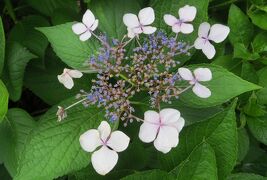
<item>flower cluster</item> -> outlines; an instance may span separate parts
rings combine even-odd
[[[127,28],[128,33],[120,40],[107,37],[104,33],[98,36],[94,32],[98,26],[99,21],[90,10],[87,10],[82,19],[82,22],[76,23],[72,26],[73,32],[78,35],[81,41],[85,41],[93,37],[97,38],[102,45],[97,54],[90,57],[84,64],[89,70],[97,73],[96,79],[92,81],[93,85],[89,92],[82,91],[76,96],[82,100],[66,108],[60,107],[57,114],[60,121],[67,117],[66,110],[75,105],[81,102],[85,106],[95,105],[105,110],[106,119],[112,122],[121,120],[126,124],[135,120],[144,122],[140,127],[139,136],[140,140],[146,143],[154,142],[155,148],[159,151],[166,153],[178,145],[178,140],[179,134],[185,123],[178,110],[169,108],[160,110],[160,103],[172,103],[172,100],[179,97],[182,93],[191,89],[200,98],[209,98],[213,92],[200,82],[212,80],[212,72],[207,68],[196,68],[192,73],[190,69],[179,67],[181,63],[177,60],[177,56],[184,55],[190,56],[190,51],[192,48],[201,49],[206,56],[210,59],[214,57],[215,53],[215,48],[209,41],[217,43],[222,42],[227,36],[230,31],[228,27],[220,24],[216,24],[211,26],[206,22],[201,24],[198,31],[198,37],[193,45],[177,40],[178,33],[189,34],[195,30],[192,23],[195,18],[198,10],[192,6],[186,5],[178,10],[178,18],[170,14],[166,14],[163,18],[166,24],[171,27],[176,36],[171,37],[161,31],[156,32],[157,28],[152,25],[155,19],[154,11],[150,6],[139,11],[138,15],[130,13],[125,14],[122,19]],[[103,121],[97,129],[89,130],[80,136],[80,143],[83,149],[88,152],[93,152],[92,157],[92,165],[99,174],[104,175],[113,169],[118,160],[118,152],[124,151],[129,146],[129,137],[120,131],[111,132],[111,128],[107,122]],[[139,96],[140,93],[146,93],[150,97],[149,101],[151,108],[158,108],[160,113],[150,110],[145,112],[144,119],[135,116],[135,110],[132,104],[132,99]],[[59,75],[57,80],[70,90],[74,84],[72,78],[80,78],[83,74],[77,70],[64,69],[63,74]],[[135,41],[137,42],[138,46],[132,49],[125,46]],[[140,38],[141,34],[149,35],[141,39]],[[100,150],[95,150],[100,146]]]

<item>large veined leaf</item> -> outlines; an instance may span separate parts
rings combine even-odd
[[[2,18],[0,16],[0,75],[1,77],[3,66],[4,68],[5,54],[5,35],[3,26],[2,22]]]
[[[228,24],[231,30],[229,36],[229,38],[232,44],[234,45],[237,43],[241,43],[245,45],[246,46],[248,46],[251,41],[251,40],[253,37],[253,25],[249,20],[249,19],[235,4],[231,5],[228,18]]]
[[[50,180],[77,170],[79,170],[87,166],[90,162],[90,154],[82,150],[79,143],[79,136],[88,129],[97,128],[101,121],[104,120],[104,111],[93,106],[86,108],[81,105],[77,105],[68,110],[68,116],[66,119],[59,123],[56,116],[57,106],[54,107],[43,116],[41,118],[37,126],[30,135],[26,144],[19,163],[17,176],[15,176],[14,180],[24,180],[35,179]],[[76,101],[71,100],[63,101],[60,105],[65,107]]]
[[[32,0],[26,0],[27,3],[32,7],[38,11],[48,16],[54,15],[52,14],[59,8],[66,8],[78,10],[78,4],[76,0],[44,0],[40,1]]]
[[[102,0],[93,0],[87,5],[91,8],[94,13],[96,17],[100,22],[99,27],[101,31],[106,33],[111,37],[117,38],[121,38],[127,33],[126,28],[126,27],[123,22],[123,15],[126,13],[133,13],[137,14],[138,10],[139,11],[140,7],[139,3],[137,1],[129,0],[108,0],[110,1]]]
[[[168,180],[174,180],[175,178],[171,175],[164,171],[158,170],[152,170],[148,171],[138,172],[137,173],[127,176],[121,179],[124,180],[147,180],[151,179],[156,180],[163,180],[161,179]]]
[[[251,132],[257,140],[267,145],[267,115],[260,117],[249,117],[245,118],[247,119],[248,126]]]
[[[267,104],[267,77],[266,79],[267,75],[267,67],[263,67],[265,68],[260,69],[257,73],[259,81],[259,85],[263,87],[263,88],[258,91],[257,91],[256,95],[257,93],[259,103],[262,104]]]
[[[83,42],[79,40],[79,36],[73,33],[72,28],[73,23],[68,23],[64,24],[50,27],[46,27],[38,28],[38,30],[45,34],[52,46],[55,52],[60,58],[61,60],[71,67],[76,69],[80,69],[84,68],[84,65],[85,61],[89,59],[91,55],[93,55],[98,49],[98,43],[96,43],[96,39],[92,36],[88,41],[84,42]]]
[[[19,157],[24,147],[25,142],[27,137],[31,131],[36,125],[36,123],[33,119],[28,113],[21,109],[9,109],[4,122],[0,125],[0,147],[1,145],[0,153],[3,159],[5,166],[13,177],[16,173],[17,165],[18,165]]]
[[[43,58],[45,53],[46,48],[48,44],[47,38],[40,32],[36,30],[35,31],[35,27],[49,26],[49,22],[44,18],[42,16],[32,15],[33,16],[28,16],[23,19],[14,26],[9,35],[9,41],[14,41],[18,42],[24,46],[28,49],[34,54],[41,58]]]
[[[205,67],[210,69],[212,73],[212,80],[207,82],[202,82],[200,83],[208,87],[211,91],[211,96],[208,98],[201,98],[197,96],[193,93],[191,89],[182,94],[180,98],[184,103],[194,107],[206,107],[215,106],[225,102],[236,96],[237,96],[245,92],[255,90],[260,88],[260,87],[256,85],[246,81],[237,76],[223,68],[219,66],[209,64],[203,64],[199,65],[193,65],[189,67],[192,71],[193,70],[199,67]]]
[[[7,48],[8,50],[6,56],[6,64],[5,69],[6,71],[4,75],[4,81],[9,92],[10,96],[10,97],[13,101],[17,101],[20,98],[22,91],[23,82],[25,67],[26,69],[27,63],[32,59],[37,57],[31,53],[24,47],[18,43],[14,42],[10,43],[9,43]]]
[[[183,129],[179,137],[180,142],[177,147],[173,149],[167,154],[158,153],[158,157],[159,161],[157,165],[166,170],[171,170],[177,166],[180,163],[185,160],[197,146],[205,140],[206,142],[210,144],[214,151],[216,156],[216,160],[218,171],[218,175],[219,179],[224,179],[232,170],[235,164],[237,157],[237,134],[235,114],[235,109],[236,103],[233,103],[233,105],[222,112],[219,113],[207,120],[199,123],[196,123]]]
[[[227,180],[266,180],[266,177],[261,176],[256,174],[250,173],[235,173],[237,174],[233,174],[228,177]]]
[[[183,180],[204,180],[202,179],[216,180],[218,179],[217,174],[216,159],[214,151],[211,146],[207,143],[203,142],[192,151],[192,152],[181,164],[171,171],[171,173],[175,175],[176,179]]]
[[[1,106],[0,111],[0,124],[1,122],[4,118],[5,114],[7,113],[8,107],[8,101],[9,95],[7,90],[3,82],[0,79],[0,108]]]

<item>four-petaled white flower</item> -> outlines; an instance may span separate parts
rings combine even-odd
[[[190,22],[192,22],[194,19],[196,15],[197,9],[193,6],[186,5],[178,10],[179,18],[178,20],[175,16],[168,14],[164,15],[164,20],[166,24],[172,27],[172,31],[175,33],[179,33],[180,32],[186,34],[192,33],[194,29],[192,24],[187,23]]]
[[[57,76],[58,79],[60,83],[62,83],[67,89],[71,89],[74,85],[73,79],[71,78],[81,78],[83,74],[79,71],[77,70],[73,70],[65,68],[64,69],[62,74]]]
[[[184,119],[180,116],[180,112],[175,109],[168,108],[161,110],[159,113],[155,111],[151,111],[151,110],[145,112],[144,117],[144,123],[141,125],[139,133],[139,137],[143,142],[148,143],[153,142],[154,140],[154,145],[157,150],[163,152],[163,153],[167,153],[173,148],[177,146],[179,141],[179,134],[182,129],[184,125]]]
[[[104,175],[111,171],[114,167],[116,164],[118,160],[118,156],[117,152],[121,152],[123,151],[128,147],[130,139],[127,135],[120,131],[116,131],[112,132],[110,126],[106,121],[102,121],[98,128],[99,129],[93,129],[89,130],[80,136],[80,144],[83,149],[88,152],[93,152],[91,159],[92,164],[97,173]],[[99,146],[101,146],[99,150],[95,151]]]
[[[198,82],[210,81],[212,78],[212,74],[209,68],[198,68],[194,70],[193,75],[192,73],[189,69],[185,68],[179,68],[178,71],[183,80],[189,81],[189,84],[193,85],[192,91],[198,96],[202,98],[207,98],[211,96],[211,91],[205,86],[204,86]]]
[[[85,41],[89,39],[91,36],[93,31],[97,28],[98,24],[98,19],[95,19],[95,17],[93,13],[89,10],[87,10],[83,16],[82,20],[82,24],[81,22],[77,23],[72,26],[72,29],[75,34],[80,35],[80,39],[81,41]]]
[[[210,40],[216,42],[214,43],[219,43],[225,40],[228,35],[230,31],[230,28],[227,26],[219,24],[215,24],[211,26],[210,25],[209,23],[205,22],[199,26],[198,33],[198,37],[194,43],[195,48],[198,49],[202,49],[202,52],[206,55],[208,59],[212,59],[215,55],[216,51],[214,47],[210,42]]]
[[[154,22],[155,18],[154,10],[150,7],[147,7],[139,11],[138,18],[135,14],[129,13],[125,14],[123,17],[123,21],[124,23],[127,27],[128,32],[128,36],[129,38],[133,38],[136,36],[137,36],[142,33],[147,34],[151,34],[155,32],[156,30],[156,28],[148,25],[152,24]]]

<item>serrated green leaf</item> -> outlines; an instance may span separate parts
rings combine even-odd
[[[256,174],[250,173],[235,173],[237,174],[233,174],[228,177],[227,180],[266,180],[266,177],[261,176]]]
[[[127,29],[123,22],[123,15],[127,13],[133,13],[137,14],[140,9],[140,5],[137,1],[129,0],[108,0],[110,1],[102,0],[92,0],[88,6],[90,7],[90,8],[94,13],[97,18],[101,22],[99,25],[99,29],[103,32],[107,33],[110,37],[112,37],[120,39],[127,33],[126,29]]]
[[[244,107],[243,109],[245,114],[249,115],[250,116],[256,117],[263,116],[266,114],[265,107],[261,105],[258,103],[258,99],[256,95],[254,94],[256,93],[252,93],[252,94],[249,98],[247,103]]]
[[[251,19],[253,24],[254,24],[262,29],[267,30],[267,23],[266,21],[267,17],[267,13],[263,11],[257,10],[256,11],[250,12],[248,14]]]
[[[267,32],[262,32],[258,34],[257,34],[254,39],[252,44],[254,52],[258,52],[258,53],[262,52],[266,52],[267,50]]]
[[[18,43],[14,42],[7,44],[6,64],[5,68],[4,79],[3,79],[9,92],[10,98],[11,100],[15,101],[19,100],[22,92],[23,81],[24,77],[24,72],[27,65],[27,63],[32,59],[37,57],[31,53],[24,47]]]
[[[202,179],[216,180],[218,179],[217,174],[216,160],[215,153],[211,146],[207,143],[203,142],[192,151],[191,153],[181,164],[171,171],[171,173],[175,175],[176,179],[183,180],[204,180]]]
[[[3,157],[3,159],[5,166],[11,175],[12,177],[16,174],[18,162],[19,162],[20,155],[24,147],[24,145],[26,141],[26,139],[31,131],[36,126],[36,122],[33,119],[28,113],[21,109],[13,108],[15,109],[9,109],[5,120],[0,126],[0,144],[1,146],[0,153]]]
[[[3,82],[0,79],[0,108],[1,106],[0,111],[0,124],[4,118],[6,113],[7,113],[8,107],[8,101],[9,95],[7,90]]]
[[[82,105],[76,105],[67,111],[69,116],[66,119],[59,123],[56,116],[57,106],[55,106],[51,109],[43,116],[41,118],[38,125],[30,135],[26,144],[19,163],[17,176],[15,176],[14,180],[24,180],[35,179],[50,180],[69,173],[75,171],[79,170],[87,166],[90,162],[90,154],[82,150],[79,143],[79,139],[80,135],[89,129],[97,128],[102,120],[104,120],[104,114],[102,109],[99,109],[93,106],[86,108]],[[60,106],[66,107],[75,101],[72,99],[61,103]]]
[[[1,16],[0,18],[0,78],[1,76],[4,65],[5,59],[5,34],[3,25]]]
[[[158,170],[150,170],[148,171],[138,172],[131,175],[125,177],[120,180],[146,180],[150,179],[157,180],[163,180],[161,179],[168,180],[174,180],[175,178],[171,175],[164,171]]]
[[[186,104],[193,107],[209,107],[218,105],[223,103],[229,100],[234,97],[246,92],[258,89],[261,87],[246,81],[237,76],[223,68],[222,67],[210,64],[202,64],[200,65],[193,65],[188,67],[192,70],[193,70],[199,67],[205,67],[210,69],[212,73],[212,80],[207,82],[202,82],[200,83],[208,87],[211,91],[211,96],[208,98],[200,98],[193,93],[191,89],[182,94],[181,93],[180,100],[182,101]]]
[[[93,37],[88,40],[89,41],[84,42],[80,41],[78,36],[73,32],[71,26],[72,28],[73,23],[68,23],[64,24],[50,27],[46,27],[38,28],[38,30],[45,34],[52,46],[54,51],[61,60],[71,67],[76,69],[80,69],[84,68],[84,65],[85,61],[89,59],[91,55],[95,54],[96,53],[98,49],[98,45],[99,45]]]
[[[163,169],[167,170],[171,170],[188,157],[193,150],[204,140],[211,145],[215,152],[218,171],[218,179],[224,179],[231,172],[236,162],[237,154],[237,133],[235,115],[235,109],[236,103],[235,103],[224,111],[219,113],[207,120],[199,123],[196,123],[183,129],[179,137],[179,143],[177,147],[173,149],[167,154],[158,153],[158,166]]]
[[[48,46],[48,42],[46,38],[43,34],[33,28],[38,27],[49,26],[49,22],[44,18],[42,16],[32,15],[31,16],[27,16],[25,17],[13,27],[9,35],[9,41],[15,41],[19,43],[24,46],[34,54],[41,58],[43,58],[45,53],[46,47]]]
[[[247,47],[251,41],[252,37],[253,39],[253,35],[254,29],[252,24],[249,20],[249,19],[236,5],[232,4],[229,11],[228,20],[228,26],[229,26],[231,30],[229,36],[230,41],[234,47],[236,43],[241,43],[245,45]]]
[[[248,126],[251,132],[256,139],[261,142],[267,145],[267,115],[260,117],[250,117],[248,116],[246,117]]]

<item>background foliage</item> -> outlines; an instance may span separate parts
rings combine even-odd
[[[0,134],[0,179],[31,180],[68,179],[73,180],[96,179],[161,179],[170,179],[201,180],[205,179],[252,180],[262,180],[267,176],[267,116],[266,112],[267,94],[267,2],[262,0],[81,0],[5,0],[0,2]],[[130,12],[136,13],[140,9],[147,6],[152,6],[156,14],[155,26],[171,34],[170,29],[164,24],[162,17],[166,12],[176,15],[178,8],[187,4],[196,6],[198,10],[194,24],[195,32],[188,36],[179,35],[180,39],[186,42],[193,43],[197,36],[197,28],[202,21],[216,22],[228,25],[231,30],[229,37],[223,44],[216,45],[217,53],[213,61],[207,59],[198,51],[193,53],[192,57],[179,57],[180,64],[193,68],[200,66],[209,67],[213,73],[213,80],[207,84],[214,95],[205,101],[188,92],[181,96],[180,100],[170,105],[162,104],[162,107],[172,107],[180,110],[186,121],[186,126],[180,135],[180,142],[177,148],[165,155],[156,151],[151,145],[141,143],[137,136],[140,124],[135,122],[126,127],[118,126],[132,139],[129,148],[121,154],[117,165],[111,173],[104,177],[99,176],[93,169],[90,163],[90,154],[84,152],[80,147],[78,139],[81,134],[88,129],[97,127],[99,123],[103,118],[103,109],[92,107],[86,108],[78,106],[70,110],[68,118],[61,123],[56,122],[55,114],[58,104],[66,106],[74,102],[74,96],[80,89],[89,90],[91,85],[91,79],[96,76],[90,70],[83,78],[76,81],[73,90],[66,90],[57,80],[56,76],[61,73],[64,67],[76,68],[81,69],[85,60],[91,55],[96,53],[99,45],[93,38],[86,42],[81,42],[77,36],[72,32],[71,27],[74,21],[80,21],[82,14],[87,8],[91,9],[100,21],[99,30],[113,37],[120,38],[126,33],[126,29],[122,22],[123,13]],[[143,100],[142,105],[136,106],[138,116],[142,117],[144,111],[148,109],[146,102],[146,97],[138,97]]]

